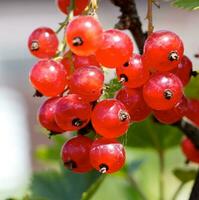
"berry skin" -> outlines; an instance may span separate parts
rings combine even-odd
[[[127,87],[132,88],[136,88],[142,86],[149,78],[149,73],[148,69],[143,67],[141,56],[137,54],[135,54],[130,58],[129,62],[124,63],[124,64],[116,69],[117,75],[119,80],[123,81],[123,84]]]
[[[92,145],[90,151],[90,161],[93,167],[97,170],[102,173],[109,173],[107,174],[113,173],[120,170],[123,166],[125,162],[125,151],[123,145],[116,141],[115,139],[100,138],[96,140],[95,140]]]
[[[158,31],[153,33],[149,36],[145,42],[144,49],[143,60],[144,66],[152,70],[165,71],[169,71],[175,68],[177,68],[178,64],[180,63],[183,56],[184,49],[182,41],[179,37],[179,36],[172,32],[168,31]]]
[[[93,126],[96,132],[100,135],[106,138],[115,138],[119,137],[124,134],[128,129],[130,118],[128,113],[124,105],[119,101],[115,99],[107,99],[98,103],[95,107],[92,113],[91,120]]]
[[[173,74],[171,73],[160,73],[152,76],[149,80],[144,86],[143,89],[143,93],[144,99],[148,105],[150,107],[155,110],[167,110],[171,109],[179,102],[183,95],[183,87],[181,82],[179,78]]]
[[[177,68],[178,69],[176,69],[172,72],[177,76],[179,77],[182,82],[183,86],[186,86],[189,82],[191,78],[192,67],[192,63],[190,59],[186,56],[183,56],[183,57]]]
[[[78,15],[82,13],[88,4],[89,2],[89,0],[75,0],[75,4],[74,15]],[[65,14],[68,14],[68,8],[70,5],[70,0],[57,0],[57,5],[60,10]]]
[[[101,96],[101,92],[103,88],[104,76],[102,70],[94,66],[90,66],[88,67],[84,67],[76,69],[72,75],[70,79],[70,83],[69,86],[71,93],[74,93],[79,95],[83,97],[84,99],[85,100],[91,102],[96,100]]]
[[[81,67],[85,67],[92,66],[100,67],[100,65],[97,61],[95,55],[85,56],[79,56],[74,54],[74,68],[76,69]]]
[[[54,117],[55,113],[56,103],[58,102],[59,98],[60,97],[53,97],[55,98],[51,98],[45,101],[41,106],[38,113],[38,118],[41,125],[50,131],[54,134],[55,133],[60,133],[64,132],[57,124],[55,121]]]
[[[188,102],[188,106],[187,111],[185,115],[188,119],[192,121],[193,123],[199,127],[199,100],[197,99],[189,99]]]
[[[59,63],[52,60],[48,60],[46,59],[40,61],[34,65],[30,72],[29,77],[32,84],[35,88],[37,90],[44,95],[47,96],[51,97],[56,96],[63,92],[67,84],[67,75],[66,70],[65,70],[63,65]]]
[[[122,102],[125,106],[131,118],[131,122],[138,122],[142,121],[148,117],[151,112],[151,108],[148,107],[143,98],[142,90],[137,88],[138,89],[127,88],[123,88],[119,90],[116,96],[116,99]]]
[[[47,27],[41,27],[33,31],[29,37],[28,42],[28,47],[31,53],[38,58],[52,58],[56,53],[58,48],[59,42],[55,32],[51,29]]]
[[[91,113],[91,105],[83,100],[79,95],[75,94],[70,94],[67,96],[65,96],[60,99],[57,103],[55,111],[55,120],[59,127],[66,131],[69,131],[78,130],[86,126],[88,123],[90,119]]]
[[[103,31],[101,26],[99,22],[93,17],[89,16],[79,16],[70,22],[66,29],[66,40],[72,52],[80,56],[86,56],[93,55],[95,52],[100,46],[102,42],[102,35]]]
[[[129,61],[130,57],[132,56],[133,48],[133,44],[131,41],[131,40],[128,35],[123,32],[119,30],[113,29],[106,31],[103,34],[103,40],[102,44],[96,53],[96,58],[99,63],[108,68],[116,68],[116,67],[124,65],[125,63]]]
[[[188,138],[184,138],[181,145],[182,150],[188,160],[196,163],[199,163],[199,151],[194,145]]]
[[[76,173],[84,173],[89,171],[92,170],[92,165],[91,167],[89,155],[91,146],[92,145],[92,141],[90,138],[80,135],[77,136],[71,139],[64,144],[62,148],[61,153],[62,160],[66,168]]]

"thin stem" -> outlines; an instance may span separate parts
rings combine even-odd
[[[146,18],[148,19],[148,36],[152,33],[154,28],[153,23],[153,13],[152,15],[153,7],[153,0],[147,0],[147,14]]]
[[[174,196],[173,196],[172,200],[176,200],[176,199],[181,191],[185,184],[183,181],[179,186],[174,194]]]
[[[164,175],[165,165],[164,156],[164,152],[161,150],[160,149],[158,153],[159,155],[159,165],[160,169],[159,173],[160,171],[159,176],[159,200],[164,200]]]
[[[147,200],[147,199],[143,193],[135,180],[131,174],[127,173],[126,177],[127,176],[128,183],[129,182],[134,189],[138,192],[140,196],[143,200]]]

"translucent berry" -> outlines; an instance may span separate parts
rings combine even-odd
[[[55,56],[56,53],[58,48],[59,42],[55,32],[50,28],[46,27],[42,27],[33,31],[29,37],[28,41],[28,45],[29,49],[32,54],[33,55],[39,58],[50,58],[54,56]]]
[[[143,58],[144,66],[150,69],[155,70],[153,69],[160,71],[169,71],[175,68],[177,68],[178,64],[180,63],[183,56],[184,49],[182,41],[179,37],[179,36],[172,32],[168,31],[158,31],[151,34],[146,41],[144,47],[144,51]]]
[[[89,67],[84,67],[76,69],[72,75],[70,79],[70,83],[69,86],[71,93],[73,93],[77,94],[81,96],[86,100],[90,102],[97,100],[101,95],[102,90],[103,88],[104,76],[102,70],[97,67],[93,66],[87,66]]]
[[[181,145],[182,150],[188,160],[196,163],[199,163],[199,151],[194,145],[188,138],[184,138]]]
[[[86,56],[82,56],[74,55],[74,68],[76,69],[81,67],[85,67],[92,66],[100,67],[100,65],[97,61],[95,55]]]
[[[95,130],[98,134],[103,136],[107,138],[115,138],[119,137],[124,134],[128,129],[130,118],[128,113],[125,107],[119,100],[113,99],[107,99],[98,103],[95,107],[92,113],[92,117],[91,118],[92,124]]]
[[[179,77],[182,82],[183,86],[186,86],[189,82],[191,78],[192,68],[192,63],[190,59],[186,56],[183,56],[183,57],[177,68],[173,71],[174,74]]]
[[[104,66],[110,68],[114,68],[123,65],[127,62],[128,62],[131,56],[132,56],[133,48],[133,44],[131,41],[131,40],[128,35],[123,32],[119,30],[113,29],[106,31],[103,34],[103,40],[102,44],[98,50],[97,49],[96,55],[97,61],[103,65]]]
[[[52,60],[49,60],[45,59],[47,60],[42,60],[35,64],[31,70],[29,76],[30,80],[32,84],[35,88],[37,90],[41,93],[46,96],[56,96],[63,92],[67,84],[67,78],[66,80],[67,74],[67,73],[62,64],[59,63]]]
[[[91,167],[89,155],[91,146],[92,145],[92,141],[90,138],[80,135],[78,135],[78,136],[71,139],[64,144],[61,151],[61,155],[64,166],[70,170],[71,170],[76,173],[84,173],[89,171],[92,170],[92,165]]]
[[[86,126],[88,123],[90,119],[91,113],[91,105],[83,100],[79,95],[75,94],[70,94],[67,96],[65,96],[60,99],[57,103],[55,111],[55,120],[59,127],[66,131],[69,131],[78,130]]]
[[[171,109],[179,102],[183,95],[183,87],[181,82],[179,78],[173,74],[171,73],[160,73],[152,76],[149,80],[144,86],[143,89],[143,93],[144,99],[148,105],[149,106],[153,109],[156,110],[167,110]]]
[[[116,140],[115,139],[99,138],[93,142],[90,151],[90,161],[93,167],[97,170],[102,173],[108,173],[108,174],[116,172],[120,170],[123,166],[125,162],[125,151],[123,145],[121,144]]]
[[[89,2],[89,0],[75,0],[75,4],[74,15],[78,15],[82,13],[88,4]],[[70,5],[70,0],[57,0],[57,5],[60,10],[65,14],[68,14],[68,10]]]
[[[72,52],[78,55],[82,56],[86,56],[93,55],[98,48],[99,48],[102,42],[102,35],[103,31],[101,26],[100,24],[94,17],[90,16],[79,16],[70,22],[66,30],[66,39],[69,46]]]
[[[149,71],[146,67],[145,69],[142,62],[141,56],[137,54],[134,54],[130,60],[122,65],[123,66],[117,67],[117,69],[116,70],[118,78],[126,87],[132,88],[136,88],[142,86],[149,78]]]
[[[188,119],[190,119],[193,123],[199,127],[199,100],[197,99],[189,99],[188,102],[188,106],[187,111],[185,115]]]
[[[151,110],[145,102],[143,98],[142,89],[141,89],[123,88],[119,90],[116,96],[116,98],[124,104],[127,110],[130,115],[132,123],[133,122],[138,122],[142,121],[148,117],[151,112]]]

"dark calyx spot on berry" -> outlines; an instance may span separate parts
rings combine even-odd
[[[78,131],[77,133],[80,135],[85,135],[89,133],[94,130],[92,125],[91,120],[87,125],[79,130]]]
[[[190,160],[186,159],[185,161],[185,165],[186,163],[188,165],[190,162]]]
[[[73,40],[73,46],[79,46],[83,45],[83,39],[82,41],[81,37],[75,37]]]
[[[190,75],[194,77],[197,77],[199,73],[196,71],[191,71]]]
[[[179,60],[179,57],[177,51],[173,51],[169,53],[168,59],[171,61],[175,61]]]
[[[35,94],[34,92],[33,97],[43,97],[43,94],[37,90],[35,90]]]
[[[121,83],[124,83],[128,81],[128,77],[124,74],[122,74],[121,73],[120,78],[119,82]]]
[[[77,168],[77,166],[76,162],[72,161],[74,160],[70,160],[65,162],[64,161],[64,166],[70,170],[72,170],[76,168]]]
[[[84,123],[78,118],[76,118],[72,120],[72,125],[78,127],[79,127]]]
[[[164,95],[165,99],[170,100],[173,96],[173,94],[171,90],[168,89],[164,91]]]
[[[103,174],[107,172],[109,169],[109,167],[105,164],[100,164],[99,169],[100,167],[99,172]]]
[[[31,46],[31,51],[35,51],[39,50],[39,42],[37,41],[32,41]]]
[[[122,66],[127,67],[129,66],[129,62],[125,62],[127,63],[123,63],[125,64]]]
[[[129,114],[126,112],[122,110],[119,112],[119,117],[120,121],[124,121],[128,119],[129,118]]]

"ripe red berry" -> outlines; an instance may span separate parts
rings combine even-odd
[[[194,145],[188,138],[184,138],[181,145],[182,150],[188,160],[196,163],[199,163],[199,149],[197,149]]]
[[[92,113],[92,117],[91,118],[92,124],[95,130],[98,134],[103,136],[107,138],[115,138],[119,137],[124,134],[128,129],[130,118],[128,113],[124,105],[119,101],[115,99],[107,99],[98,103],[95,107]]]
[[[189,82],[191,78],[192,67],[192,63],[190,59],[186,56],[183,56],[183,57],[177,68],[173,71],[174,74],[179,77],[182,82],[183,86],[186,86]]]
[[[56,123],[54,118],[56,105],[59,99],[59,97],[55,97],[47,100],[42,104],[39,110],[38,115],[39,122],[40,122],[42,126],[50,131],[54,134],[56,134],[64,132]]]
[[[125,63],[121,66],[116,68],[117,75],[119,80],[123,81],[124,85],[127,87],[132,88],[136,88],[142,86],[149,78],[149,72],[147,68],[144,68],[142,61],[141,56],[137,54],[134,54],[130,59],[129,61]]]
[[[55,120],[59,127],[61,127],[63,130],[68,131],[78,130],[82,128],[87,125],[90,119],[91,113],[91,105],[83,100],[79,95],[75,94],[70,94],[67,96],[65,96],[60,99],[57,103],[55,111]]]
[[[123,145],[118,142],[114,139],[113,139],[100,138],[93,142],[93,143],[90,150],[90,161],[93,167],[97,170],[102,173],[113,173],[121,169],[123,166],[125,162],[125,151]]]
[[[144,85],[143,90],[143,95],[146,102],[152,109],[157,110],[167,110],[171,109],[179,102],[183,95],[183,90],[182,92],[183,87],[181,82],[179,78],[173,74],[171,73],[160,73],[152,76],[146,84]]]
[[[114,68],[122,65],[129,61],[130,57],[132,56],[133,50],[133,45],[128,35],[123,32],[119,30],[113,29],[106,31],[103,34],[103,40],[102,44],[98,50],[96,51],[96,55],[97,61],[103,65],[104,66],[110,68]]]
[[[76,69],[72,75],[70,79],[70,83],[69,86],[71,93],[73,93],[77,94],[81,96],[87,101],[91,102],[97,100],[101,95],[102,90],[103,88],[104,76],[102,70],[97,67],[93,66],[87,66],[89,67],[84,67]]]
[[[39,58],[50,58],[54,56],[55,56],[56,53],[58,48],[59,42],[55,32],[51,29],[47,27],[42,27],[33,31],[29,37],[28,42],[28,46],[31,53],[35,56]]]
[[[168,31],[158,31],[151,34],[146,41],[144,47],[143,62],[145,67],[148,67],[149,69],[161,71],[169,71],[175,68],[177,68],[178,64],[180,63],[183,56],[184,49],[182,41],[179,37],[179,36],[172,32]]]
[[[142,89],[141,89],[123,88],[119,90],[116,96],[116,98],[124,104],[131,118],[131,122],[136,121],[134,122],[138,122],[142,121],[148,117],[151,112],[151,110],[145,102],[143,98]]]
[[[66,71],[63,66],[63,65],[59,63],[52,60],[49,60],[45,59],[47,60],[42,60],[35,64],[31,70],[29,76],[30,80],[32,84],[35,88],[37,90],[41,93],[46,96],[56,96],[63,92],[67,84],[67,78],[66,80],[67,75]]]
[[[70,22],[66,29],[66,39],[69,46],[72,52],[78,55],[83,56],[88,56],[94,54],[95,52],[100,46],[102,42],[102,32],[103,32],[102,28],[100,24],[94,17],[88,16],[79,16]]]
[[[89,2],[89,0],[75,0],[75,4],[74,15],[78,15],[82,13],[88,4]],[[65,14],[68,14],[68,8],[70,5],[70,0],[57,0],[57,5],[60,10]]]
[[[199,127],[199,100],[197,99],[189,99],[188,102],[188,106],[187,111],[185,115],[188,119],[190,119],[193,123]]]
[[[92,142],[93,141],[89,138],[81,135],[78,135],[78,136],[71,139],[64,144],[61,151],[61,156],[65,167],[74,172],[79,173],[84,173],[90,171],[92,168],[90,161],[89,155]]]
[[[76,69],[81,67],[85,67],[92,66],[100,67],[100,65],[97,61],[95,55],[85,56],[79,56],[74,54],[74,68]]]

